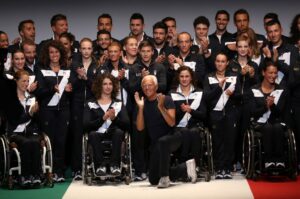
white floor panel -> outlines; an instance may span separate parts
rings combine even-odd
[[[198,199],[202,198],[209,199],[217,199],[221,198],[236,199],[253,199],[253,196],[246,180],[241,176],[235,176],[233,180],[212,180],[209,182],[200,181],[195,184],[187,183],[173,183],[170,188],[164,189],[159,189],[154,186],[150,186],[150,183],[148,181],[140,182],[133,182],[129,185],[125,185],[124,183],[118,184],[113,184],[97,185],[89,186],[85,185],[80,181],[74,182],[70,185],[63,198],[66,199],[84,199],[82,198],[91,199],[138,199],[178,199],[182,198],[187,199]]]

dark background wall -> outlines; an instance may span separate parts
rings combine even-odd
[[[257,33],[265,34],[263,27],[263,16],[268,12],[277,12],[284,29],[284,34],[288,35],[291,22],[294,16],[299,13],[300,1],[292,0],[271,1],[269,0],[254,0],[250,1],[236,0],[206,0],[208,1],[200,0],[162,0],[158,1],[150,0],[145,1],[129,0],[82,0],[78,2],[69,0],[62,1],[54,0],[48,1],[26,0],[22,1],[10,0],[2,0],[0,7],[0,29],[8,33],[11,42],[18,35],[17,26],[20,21],[26,19],[33,19],[36,24],[36,42],[40,42],[41,40],[52,36],[52,32],[50,26],[50,19],[54,14],[61,13],[67,15],[69,23],[69,31],[75,34],[77,40],[86,37],[95,38],[96,33],[97,17],[103,13],[108,13],[112,15],[113,19],[113,28],[112,35],[116,38],[120,39],[128,35],[129,29],[129,18],[133,12],[139,12],[144,15],[146,27],[146,33],[152,36],[152,25],[156,22],[167,16],[175,17],[177,21],[178,31],[187,31],[194,35],[192,22],[197,16],[204,15],[211,21],[210,34],[215,30],[214,17],[217,10],[221,9],[225,9],[231,14],[231,18],[228,30],[235,33],[235,29],[232,18],[234,11],[240,8],[246,8],[250,14],[250,25]]]

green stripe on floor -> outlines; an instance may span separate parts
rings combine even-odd
[[[0,199],[61,199],[68,188],[72,181],[71,177],[63,183],[56,183],[53,188],[43,187],[39,189],[25,189],[27,190],[21,189],[9,190],[5,188],[0,188]]]

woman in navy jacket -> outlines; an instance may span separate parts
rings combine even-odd
[[[41,168],[40,140],[38,125],[35,117],[38,110],[38,104],[34,96],[32,96],[27,92],[27,88],[29,84],[29,73],[23,70],[18,70],[14,75],[14,79],[16,82],[17,87],[16,92],[19,100],[16,104],[10,103],[9,105],[12,109],[16,107],[21,107],[22,113],[14,112],[8,115],[7,120],[7,126],[8,136],[11,143],[15,143],[17,146],[21,156],[21,186],[27,186],[33,184],[38,186],[41,182],[39,175]]]
[[[65,160],[66,136],[69,128],[70,112],[70,94],[72,91],[72,85],[70,82],[74,79],[74,75],[69,68],[66,67],[67,56],[63,46],[59,41],[51,41],[46,44],[41,56],[41,62],[43,66],[41,70],[41,75],[37,78],[40,85],[38,92],[40,100],[41,125],[43,129],[48,135],[51,141],[53,152],[53,159],[54,181],[59,182],[64,182]]]
[[[200,128],[204,128],[204,121],[206,117],[206,107],[204,98],[203,91],[197,88],[197,84],[195,82],[194,73],[192,69],[186,66],[182,66],[178,68],[176,78],[175,76],[174,88],[170,91],[170,95],[174,102],[176,109],[176,126],[175,131],[179,131],[183,137],[183,141],[181,149],[181,162],[185,162],[189,159],[194,158],[196,161],[196,165],[200,167],[200,155],[201,145]]]
[[[227,56],[223,53],[218,53],[215,62],[216,68],[216,72],[207,75],[204,82],[204,92],[206,97],[209,115],[210,125],[212,133],[213,148],[216,173],[216,179],[232,179],[231,173],[232,165],[234,159],[237,131],[238,108],[239,106],[241,97],[239,80],[236,74],[226,71],[228,64]]]
[[[108,73],[104,73],[96,78],[94,84],[93,82],[92,90],[95,96],[96,100],[89,101],[85,107],[84,112],[84,128],[89,134],[89,143],[92,147],[93,151],[94,162],[96,170],[96,174],[100,176],[106,175],[107,171],[107,162],[104,162],[103,153],[103,147],[101,141],[106,138],[112,139],[112,151],[111,158],[109,163],[110,169],[110,173],[113,175],[119,175],[121,172],[120,166],[121,156],[121,148],[122,142],[124,138],[124,134],[129,128],[130,124],[128,114],[126,109],[121,101],[117,99],[117,95],[119,91],[119,84],[117,79],[112,75]]]
[[[93,52],[92,41],[88,38],[83,38],[80,42],[80,48],[81,56],[77,61],[72,64],[72,69],[76,75],[75,79],[73,83],[73,90],[71,98],[71,109],[70,134],[71,141],[72,145],[72,149],[71,166],[74,176],[74,180],[81,180],[82,178],[81,174],[82,156],[82,147],[83,123],[83,119],[84,105],[87,100],[91,100],[94,96],[91,90],[92,85],[95,78],[97,74],[98,66],[97,60],[93,56]]]
[[[263,68],[263,72],[264,80],[259,84],[255,85],[252,89],[252,116],[255,123],[255,128],[262,133],[262,137],[264,152],[265,168],[280,167],[285,167],[284,158],[284,149],[283,149],[285,137],[284,136],[284,132],[286,127],[283,113],[286,107],[287,97],[287,90],[275,83],[278,73],[278,69],[276,65],[271,61],[267,61],[265,67]]]

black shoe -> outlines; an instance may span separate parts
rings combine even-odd
[[[30,186],[32,182],[30,176],[21,176],[21,186]]]
[[[265,169],[270,169],[275,167],[275,163],[273,162],[266,162],[265,165]]]
[[[216,172],[215,179],[224,179],[223,171],[222,170],[219,170]]]
[[[225,170],[225,172],[223,176],[224,179],[232,179],[232,176],[230,170]]]
[[[283,162],[276,162],[276,166],[275,164],[276,168],[283,169],[285,168],[285,163]]]
[[[106,174],[106,167],[105,166],[101,166],[97,168],[96,173],[97,176],[105,176]]]
[[[140,174],[136,174],[134,178],[134,181],[143,181],[147,179],[147,174],[146,173],[142,173]]]
[[[111,166],[110,168],[111,174],[117,176],[121,174],[121,170],[120,167],[116,166]]]
[[[76,171],[74,174],[73,180],[74,179],[76,181],[82,180],[82,172],[80,171]]]
[[[65,178],[63,174],[59,174],[59,172],[57,175],[56,182],[60,183],[65,182]]]
[[[35,186],[39,186],[41,184],[41,180],[39,175],[35,175],[32,179],[32,184]]]

